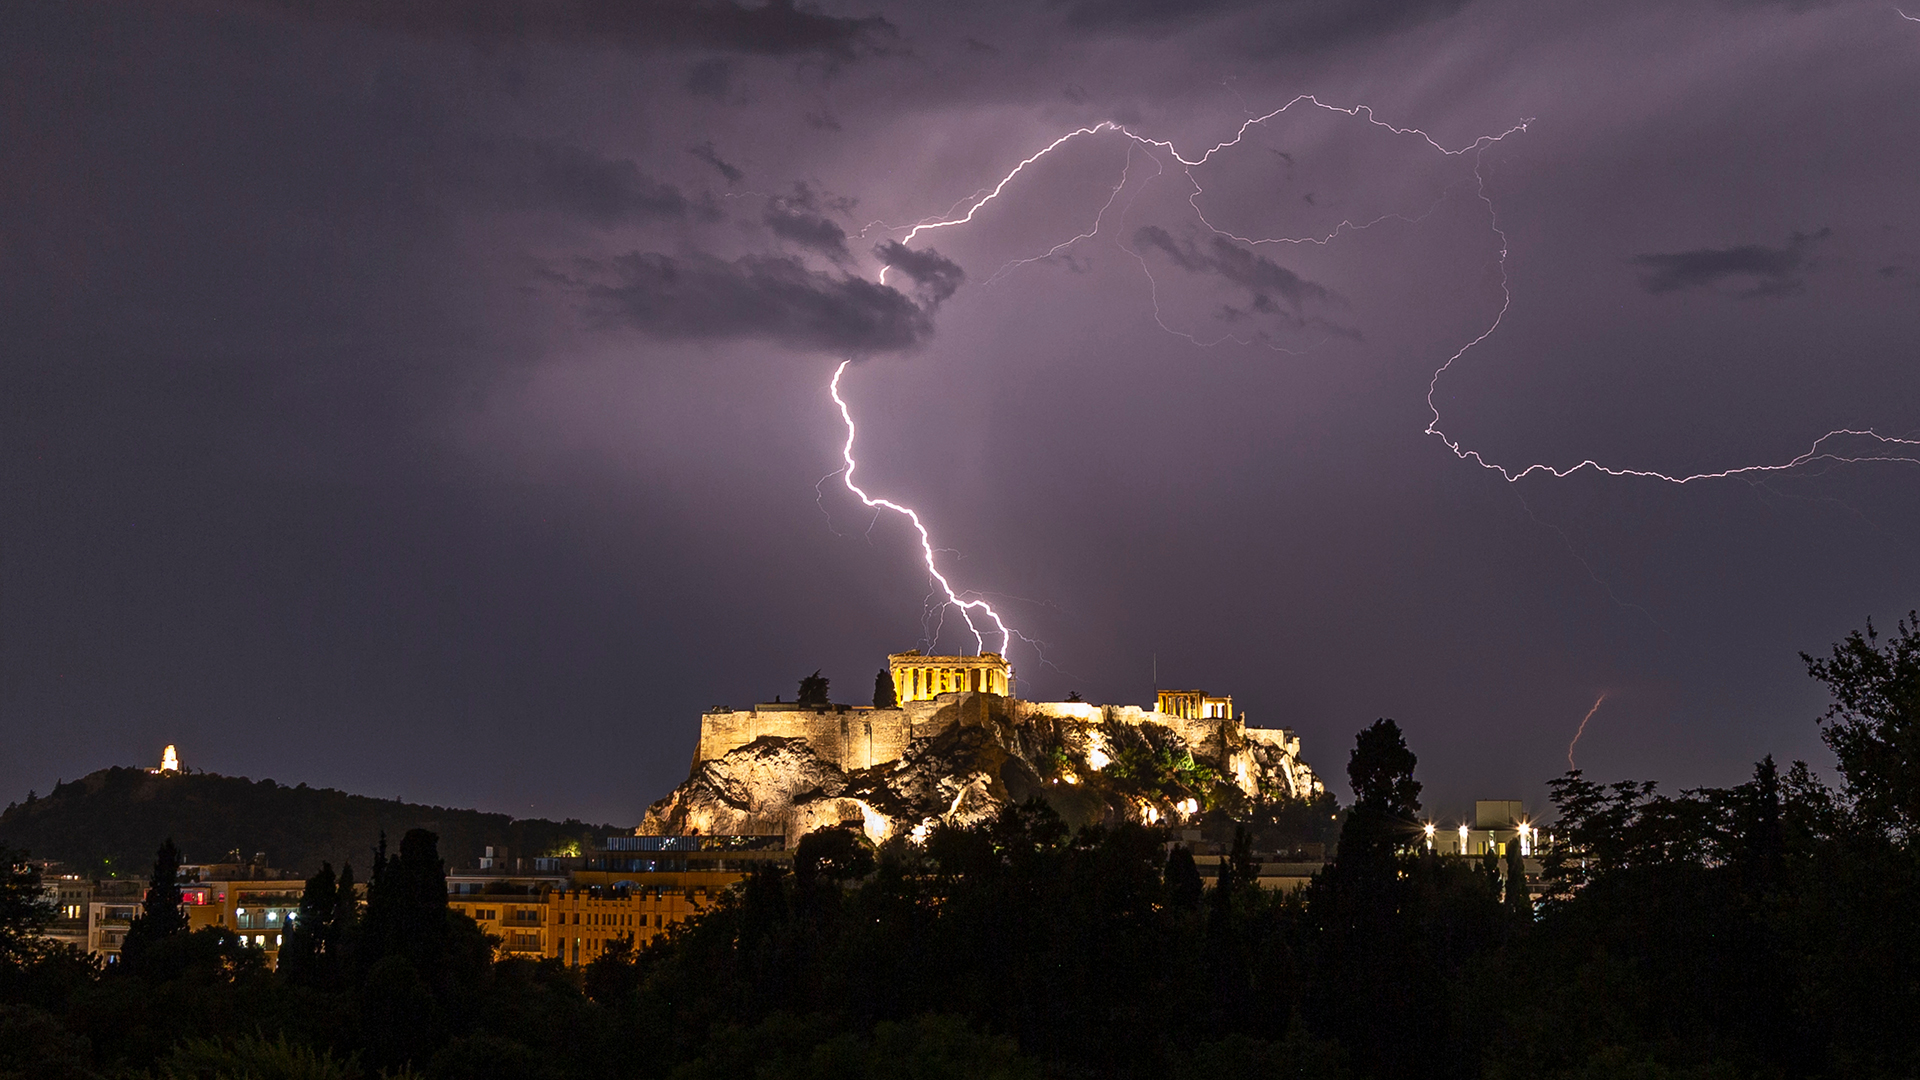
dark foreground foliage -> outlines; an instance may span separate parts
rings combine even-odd
[[[1348,769],[1355,793],[1334,863],[1301,895],[1262,892],[1246,841],[1205,881],[1188,853],[1139,825],[1070,830],[1041,802],[1011,807],[991,821],[873,850],[853,832],[817,832],[797,853],[794,872],[753,876],[709,914],[643,951],[615,949],[577,974],[549,961],[490,960],[490,941],[445,906],[443,870],[432,834],[416,830],[372,864],[367,903],[356,906],[348,873],[326,868],[309,881],[300,934],[277,973],[220,932],[168,933],[164,890],[140,949],[112,972],[31,940],[30,871],[0,882],[0,1077],[588,1077],[613,1073],[678,1079],[1112,1077],[1592,1078],[1901,1077],[1920,1073],[1920,867],[1914,845],[1915,634],[1906,624],[1892,643],[1852,638],[1811,671],[1834,688],[1837,710],[1823,722],[1841,759],[1842,789],[1827,788],[1804,767],[1761,762],[1746,785],[1665,796],[1646,783],[1596,784],[1573,772],[1554,783],[1559,845],[1548,862],[1549,898],[1536,910],[1510,882],[1513,863],[1435,857],[1421,850],[1415,758],[1390,720],[1362,731]]]

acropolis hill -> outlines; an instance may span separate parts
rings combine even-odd
[[[915,651],[888,656],[894,707],[772,703],[741,710],[717,709],[704,713],[689,780],[648,809],[640,834],[783,834],[790,846],[813,828],[856,821],[875,843],[899,834],[921,835],[936,821],[970,825],[1010,803],[1042,796],[1073,825],[1118,821],[1175,822],[1207,809],[1319,796],[1325,788],[1299,756],[1299,739],[1287,729],[1249,727],[1230,699],[1193,691],[1160,691],[1154,707],[1021,700],[1014,695],[1013,671],[1001,655],[925,656]]]

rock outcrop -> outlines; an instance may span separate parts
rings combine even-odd
[[[897,756],[881,761],[844,752],[837,733],[872,724],[886,710],[792,710],[791,734],[766,733],[720,739],[704,726],[701,745],[688,780],[649,809],[638,831],[643,834],[782,834],[790,846],[813,828],[856,821],[875,842],[897,835],[921,835],[936,822],[970,824],[1036,795],[1046,799],[1072,825],[1119,821],[1176,822],[1208,809],[1242,807],[1251,802],[1315,797],[1325,790],[1299,755],[1299,740],[1286,731],[1246,727],[1240,720],[1181,719],[1129,706],[1020,702],[994,694],[946,694],[905,724]],[[740,731],[742,713],[708,713],[725,732]],[[749,733],[780,729],[775,714],[755,714]]]

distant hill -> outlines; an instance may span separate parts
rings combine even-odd
[[[107,876],[146,877],[158,847],[171,836],[189,863],[219,862],[235,849],[247,858],[264,851],[271,866],[311,874],[324,859],[338,869],[349,860],[364,881],[373,848],[384,829],[394,847],[406,830],[420,826],[440,834],[439,849],[451,869],[473,865],[486,845],[505,846],[516,856],[534,856],[587,847],[594,838],[630,830],[572,820],[515,819],[505,815],[364,797],[339,791],[199,772],[156,775],[144,769],[114,767],[56,786],[50,794],[8,807],[0,817],[0,845],[28,850],[36,858],[57,859],[80,871]]]

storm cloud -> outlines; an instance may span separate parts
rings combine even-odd
[[[604,226],[630,220],[677,219],[695,216],[714,221],[718,215],[709,207],[696,205],[675,185],[646,174],[632,160],[611,158],[579,147],[525,138],[477,140],[469,144],[467,154],[449,156],[459,167],[447,178],[451,186],[472,191],[500,208],[511,210],[547,210],[575,216]]]
[[[1631,263],[1645,269],[1640,281],[1646,292],[1656,295],[1709,286],[1728,280],[1746,283],[1736,294],[1746,298],[1784,296],[1803,290],[1806,273],[1812,268],[1807,254],[1815,243],[1828,237],[1832,230],[1824,228],[1812,234],[1793,233],[1783,247],[1752,245],[1635,255]]]
[[[688,153],[711,166],[731,185],[744,179],[745,172],[719,156],[711,140],[688,149]]]
[[[814,55],[846,62],[887,47],[897,35],[893,25],[880,16],[838,17],[799,7],[791,0],[775,0],[753,7],[730,0],[560,0],[529,4],[506,0],[418,0],[403,4],[378,0],[244,0],[249,5],[326,21],[349,22],[381,30],[428,34],[451,33],[477,41],[538,40],[571,45],[605,43],[633,49],[708,49],[773,56]]]
[[[1204,247],[1189,239],[1177,239],[1161,226],[1143,226],[1133,235],[1136,247],[1164,252],[1175,265],[1191,273],[1216,276],[1249,292],[1251,311],[1263,314],[1290,316],[1297,324],[1305,321],[1304,309],[1310,304],[1342,304],[1341,299],[1323,287],[1225,237],[1214,236]],[[1228,307],[1224,313],[1229,319],[1244,314],[1240,309]]]
[[[932,249],[911,249],[895,240],[876,246],[873,253],[891,268],[899,271],[915,283],[916,292],[929,308],[936,307],[952,296],[964,279],[964,273],[958,265]]]
[[[597,309],[605,318],[666,340],[764,339],[795,349],[863,353],[904,351],[919,345],[933,330],[931,311],[897,290],[857,277],[809,269],[798,257],[754,255],[728,260],[697,252],[674,255],[639,251],[616,259],[607,269],[612,280],[585,286]]]
[[[1082,31],[1155,37],[1187,32],[1199,24],[1244,15],[1249,21],[1236,32],[1242,47],[1299,52],[1375,37],[1455,15],[1473,0],[1232,0],[1055,0],[1068,26]]]
[[[770,205],[763,216],[763,222],[776,236],[827,256],[837,262],[844,261],[851,256],[845,231],[836,223],[825,217],[788,209],[779,205]]]

